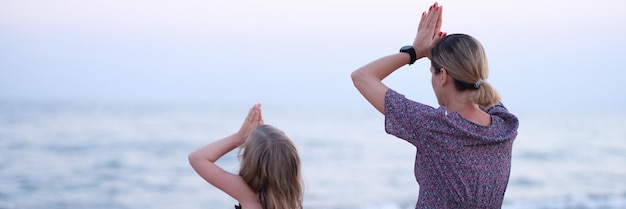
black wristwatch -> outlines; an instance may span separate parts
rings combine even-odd
[[[415,63],[417,59],[416,57],[416,53],[413,47],[414,46],[408,45],[407,46],[403,46],[399,51],[404,53],[408,53],[410,56],[410,62],[408,64],[410,65]]]

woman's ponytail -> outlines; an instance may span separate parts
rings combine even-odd
[[[500,103],[501,98],[499,94],[495,89],[495,88],[488,83],[486,82],[482,82],[478,87],[478,88],[471,98],[473,102],[483,107],[490,107],[497,104],[499,101]]]

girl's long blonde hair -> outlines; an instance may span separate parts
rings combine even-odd
[[[300,160],[296,147],[288,137],[280,130],[270,125],[262,124],[257,127],[250,135],[240,150],[241,163],[239,174],[250,187],[257,195],[264,209],[298,209],[302,208],[303,189],[302,182]]]

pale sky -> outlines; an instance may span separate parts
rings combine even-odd
[[[0,0],[0,101],[64,101],[118,103],[159,103],[220,105],[227,104],[245,105],[260,102],[266,105],[363,107],[368,105],[352,85],[349,75],[353,70],[379,57],[394,53],[402,46],[412,42],[420,15],[433,1],[312,0],[306,1],[269,0],[265,1],[248,0],[216,1],[185,0],[179,1],[128,0],[94,1],[66,0],[49,1],[37,0]],[[444,7],[443,30],[449,33],[467,33],[483,43],[489,57],[490,81],[502,95],[503,101],[510,109],[525,112],[561,111],[609,112],[626,108],[626,88],[622,83],[626,75],[625,55],[626,3],[622,0],[553,0],[479,1],[450,0],[438,2]],[[413,99],[432,105],[436,104],[431,87],[427,60],[420,60],[415,65],[402,68],[385,80],[386,84]]]

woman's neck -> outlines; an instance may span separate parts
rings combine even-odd
[[[448,114],[455,112],[459,113],[465,119],[475,123],[481,125],[487,126],[491,124],[491,119],[490,115],[485,112],[481,109],[479,105],[471,101],[471,97],[474,92],[472,91],[466,91],[462,92],[456,92],[453,94],[448,94],[451,96],[446,98],[446,110]]]

